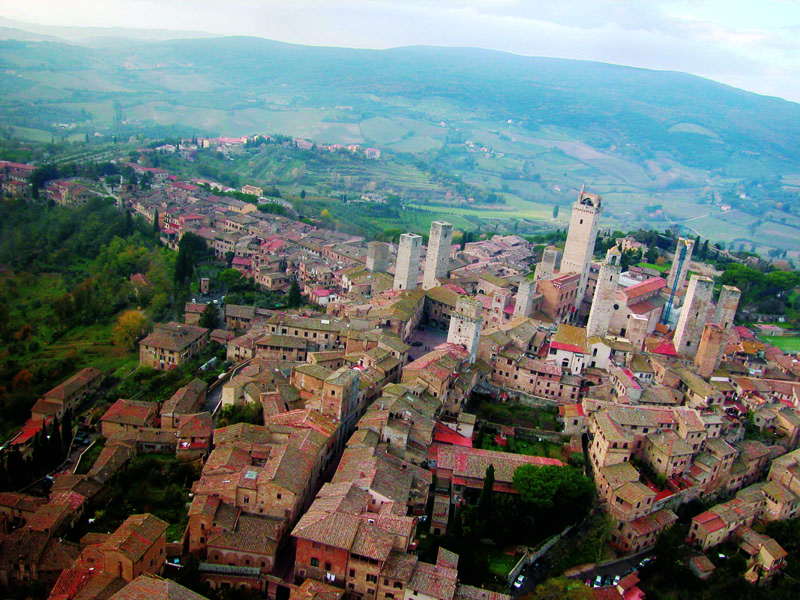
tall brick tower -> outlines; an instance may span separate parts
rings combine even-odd
[[[422,244],[422,237],[412,233],[405,233],[400,236],[393,289],[398,290],[414,290],[417,286],[417,281],[419,273],[419,268]]]
[[[616,246],[608,250],[606,260],[600,268],[587,324],[587,338],[597,336],[603,337],[607,334],[609,325],[613,312],[613,307],[617,290],[618,282],[621,271],[621,253]]]
[[[427,290],[439,285],[437,279],[443,278],[447,277],[450,261],[450,248],[452,243],[453,225],[443,221],[435,221],[431,223],[427,252],[426,263],[423,278],[423,289]]]
[[[560,272],[565,274],[571,272],[580,273],[581,277],[578,285],[575,303],[577,309],[580,305],[584,296],[598,229],[600,215],[602,212],[601,197],[595,194],[585,193],[585,185],[581,190],[577,199],[573,206],[569,229],[562,259]]]
[[[478,346],[482,324],[482,311],[483,307],[481,301],[463,295],[457,301],[456,309],[451,314],[450,324],[448,333],[447,342],[462,345],[470,352],[470,363],[474,363],[477,357]]]
[[[678,321],[673,341],[676,352],[680,355],[693,355],[697,350],[704,326],[707,321],[709,306],[712,300],[714,281],[706,276],[693,275],[690,280],[685,299]]]

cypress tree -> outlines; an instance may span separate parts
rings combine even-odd
[[[48,469],[52,466],[58,465],[61,461],[62,455],[62,449],[60,425],[57,415],[54,419],[51,429],[49,438],[47,441],[47,459]]]
[[[485,524],[491,519],[493,488],[495,480],[495,469],[491,463],[486,470],[482,490],[478,502],[479,519]]]
[[[64,414],[61,429],[62,455],[66,455],[72,441],[72,412],[70,408],[67,408]]]

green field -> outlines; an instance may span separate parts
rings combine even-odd
[[[652,269],[662,273],[666,273],[670,268],[671,264],[667,263],[660,265],[653,264],[644,262],[641,262],[636,265],[642,268]]]
[[[488,564],[490,573],[495,576],[502,579],[506,578],[511,570],[520,558],[503,552],[499,549],[485,544],[478,544],[475,548],[475,552],[477,556],[486,560]]]
[[[800,336],[758,336],[763,342],[777,347],[786,353],[800,353]]]

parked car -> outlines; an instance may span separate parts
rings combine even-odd
[[[639,567],[641,568],[645,566],[654,560],[654,557],[646,557],[639,563]]]
[[[598,588],[602,586],[603,578],[601,575],[597,575],[594,580],[593,586],[591,587],[595,588]]]
[[[614,586],[618,585],[621,579],[621,576],[619,575],[615,575],[617,576],[614,576],[613,584]]]
[[[514,588],[517,589],[521,588],[524,583],[526,577],[522,574],[520,574],[514,582],[513,585]]]

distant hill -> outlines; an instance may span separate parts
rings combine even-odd
[[[171,92],[192,92],[193,104],[225,110],[246,99],[278,93],[291,98],[291,106],[320,107],[353,103],[377,116],[400,112],[413,113],[434,120],[450,121],[455,116],[492,120],[512,120],[533,131],[545,126],[565,128],[596,148],[611,149],[633,156],[663,152],[687,166],[709,169],[726,169],[732,154],[750,153],[779,171],[796,171],[800,147],[800,104],[750,93],[695,76],[581,61],[527,57],[471,48],[410,47],[379,51],[293,45],[257,38],[233,37],[137,43],[130,39],[120,48],[117,38],[94,38],[95,42],[112,48],[98,49],[70,47],[65,61],[64,47],[52,43],[16,45],[9,41],[0,46],[0,59],[5,67],[23,67],[33,59],[56,66],[63,74],[91,67],[106,83],[104,91],[148,93],[152,98]],[[76,88],[57,82],[52,87],[78,92]],[[234,133],[218,125],[217,133]]]
[[[751,214],[763,221],[773,209],[788,213],[775,217],[776,227],[760,236],[761,223],[722,224],[728,239],[750,239],[767,244],[778,237],[790,245],[800,213],[796,206],[800,167],[800,104],[759,95],[684,73],[656,71],[583,61],[529,57],[472,48],[407,47],[381,51],[295,45],[248,37],[216,37],[143,42],[123,33],[123,41],[108,32],[94,32],[92,45],[10,40],[0,42],[0,126],[15,126],[18,135],[43,138],[80,134],[227,135],[278,132],[322,142],[371,145],[397,153],[412,153],[472,183],[505,194],[509,200],[565,203],[583,180],[609,197],[609,217],[633,224],[647,222],[650,206],[663,203],[668,224],[691,218],[693,230],[709,237],[720,229],[720,203]]]

